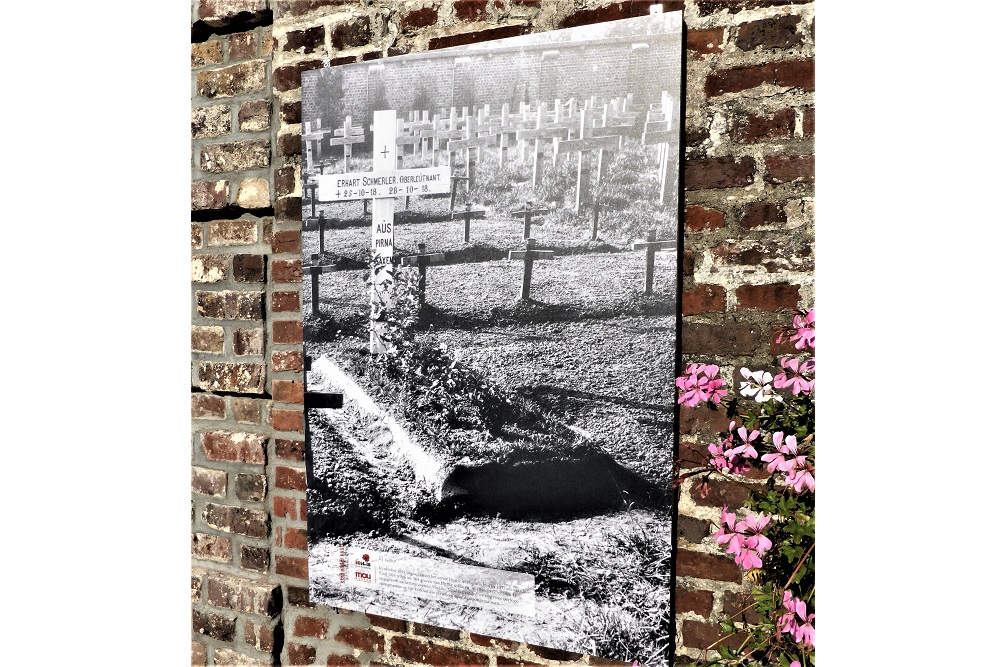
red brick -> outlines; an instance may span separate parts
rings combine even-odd
[[[774,325],[771,330],[769,354],[780,356],[801,354],[803,351],[795,348],[795,343],[789,340],[788,336],[781,336],[784,331],[785,327],[781,325]],[[783,339],[778,343],[779,335]]]
[[[327,667],[353,667],[360,666],[361,662],[356,658],[350,655],[341,655],[331,654],[327,660]],[[370,667],[377,664],[378,663],[371,663]]]
[[[194,419],[225,419],[225,401],[223,397],[206,394],[197,393],[191,395],[191,417]]]
[[[737,288],[736,293],[739,308],[753,308],[774,311],[784,308],[797,308],[800,299],[799,286],[785,283],[766,285],[742,285]]]
[[[273,651],[275,646],[273,629],[263,625],[259,625],[247,619],[244,625],[244,640],[245,644],[255,649],[269,654]]]
[[[291,90],[301,88],[301,72],[317,69],[323,66],[323,60],[306,60],[291,65],[275,68],[272,73],[272,84],[274,89],[279,92],[285,92]],[[338,64],[343,64],[343,62],[333,62],[337,59],[331,59],[331,66]],[[349,61],[353,61],[352,57]]]
[[[220,536],[202,533],[192,533],[192,555],[197,558],[201,558],[221,562],[229,562],[231,559],[231,544],[228,538]]]
[[[295,101],[293,102],[282,102],[279,110],[281,121],[288,125],[301,124],[301,101]]]
[[[192,640],[191,645],[191,663],[192,667],[205,667],[207,664],[206,648],[204,643]]]
[[[306,551],[308,547],[307,534],[305,530],[298,528],[286,528],[283,537],[283,543],[286,548]]]
[[[406,620],[396,619],[368,613],[366,616],[372,626],[381,628],[396,632],[406,632]]]
[[[202,513],[202,520],[208,525],[216,529],[257,538],[267,537],[269,524],[268,516],[265,511],[238,506],[230,506],[213,503],[208,503]]]
[[[442,628],[436,626],[415,622],[413,626],[413,634],[427,637],[458,641],[461,637],[460,631],[454,629]]]
[[[248,283],[256,283],[265,281],[265,256],[253,254],[237,254],[233,256],[233,280],[237,282]]]
[[[680,406],[679,413],[679,428],[681,434],[690,435],[710,433],[714,435],[720,432],[727,431],[730,420],[727,416],[724,408],[713,409],[704,404],[697,407]],[[729,395],[733,395],[732,387],[728,387]]]
[[[518,642],[511,641],[474,633],[470,633],[470,639],[473,644],[489,647],[492,646],[496,646],[504,650],[513,651],[516,647]]]
[[[207,458],[214,461],[227,461],[263,465],[265,461],[265,453],[268,437],[264,435],[244,432],[220,431],[203,432],[200,437],[202,446]]]
[[[281,610],[281,586],[234,576],[218,574],[208,577],[208,601],[211,605],[243,613],[267,617],[275,617]]]
[[[765,181],[774,184],[796,182],[813,183],[815,179],[814,156],[810,155],[802,155],[800,156],[770,156],[765,158],[766,170]]]
[[[695,257],[693,251],[685,249],[682,254],[682,274],[685,276],[693,276],[695,269]]]
[[[726,291],[724,287],[718,285],[702,284],[683,292],[681,303],[682,303],[682,315],[695,315],[707,312],[720,312],[725,310],[726,298]]]
[[[275,194],[278,197],[289,195],[294,192],[296,179],[296,168],[293,166],[287,166],[276,170],[274,174]]]
[[[435,5],[412,10],[401,16],[400,23],[400,29],[403,31],[412,31],[432,25],[436,23],[438,19],[438,11]]]
[[[229,41],[229,63],[237,62],[237,61],[250,59],[256,57],[256,46],[257,40],[256,33],[252,32],[230,34]]]
[[[685,206],[684,217],[684,222],[686,230],[691,231],[713,231],[722,228],[725,223],[725,215],[720,211],[706,207],[694,205]]]
[[[796,30],[801,18],[797,15],[778,16],[741,24],[736,32],[735,43],[738,48],[745,51],[751,51],[759,47],[766,49],[782,49],[802,45],[804,36]]]
[[[285,157],[300,156],[302,151],[301,136],[298,134],[294,134],[286,133],[278,136],[277,145],[277,152],[279,156]]]
[[[310,601],[310,596],[308,587],[302,587],[289,584],[286,585],[287,597],[289,604],[296,606],[308,608],[316,608],[316,604]],[[355,612],[347,612],[350,613],[357,613]]]
[[[713,53],[720,53],[723,47],[724,29],[720,27],[716,28],[693,30],[688,30],[686,37],[686,48],[699,54],[706,55]]]
[[[234,489],[237,497],[241,500],[247,502],[258,502],[263,501],[266,495],[267,481],[266,475],[261,474],[243,473],[238,473]]]
[[[301,253],[301,230],[295,230],[280,230],[274,233],[272,237],[272,251],[275,253]]]
[[[709,522],[697,518],[680,515],[677,518],[678,536],[693,544],[698,544],[711,533]]]
[[[191,482],[192,490],[200,494],[214,496],[224,496],[226,492],[228,475],[224,470],[216,470],[193,466]]]
[[[815,135],[815,107],[810,107],[803,110],[802,124],[803,134],[804,137],[811,137]]]
[[[325,638],[329,625],[329,621],[321,618],[306,616],[300,616],[294,620],[293,635],[299,637],[307,636],[321,639]]]
[[[297,644],[287,644],[287,650],[288,660],[290,665],[313,665],[316,658],[316,649],[310,646]]]
[[[308,580],[308,559],[304,557],[297,557],[282,555],[277,555],[275,561],[276,566],[275,571],[279,575]]]
[[[238,122],[240,131],[247,132],[259,132],[267,130],[270,125],[270,111],[271,109],[269,100],[252,100],[242,104],[238,113]]]
[[[742,484],[712,477],[703,487],[707,493],[704,498],[699,492],[692,492],[693,501],[697,505],[715,507],[720,507],[725,504],[732,508],[741,507],[749,494],[749,489]]]
[[[368,15],[362,15],[347,20],[341,23],[331,26],[330,40],[332,51],[339,51],[366,45],[372,36],[370,21]]]
[[[240,566],[245,569],[251,570],[256,572],[267,573],[270,565],[270,553],[268,547],[258,547],[245,544],[240,545]]]
[[[233,347],[234,353],[238,356],[254,355],[255,356],[263,354],[264,342],[264,334],[262,328],[253,328],[249,329],[238,329],[233,332]]]
[[[527,648],[537,655],[549,660],[564,661],[571,661],[580,659],[582,654],[538,645],[528,644]]]
[[[191,183],[191,210],[219,209],[224,208],[228,205],[229,193],[228,180],[215,180],[213,181],[196,181]]]
[[[780,62],[746,66],[716,71],[709,74],[705,85],[706,95],[710,97],[727,93],[735,93],[754,88],[765,83],[780,87],[791,87],[811,90],[815,89],[814,74],[814,60],[795,59]]]
[[[307,502],[305,498],[299,499],[299,513],[303,520],[306,520],[307,514]]]
[[[302,371],[304,366],[303,359],[303,355],[301,351],[273,351],[271,355],[271,360],[272,368],[275,372],[286,371]]]
[[[197,75],[197,94],[204,98],[211,99],[231,97],[264,90],[265,82],[265,60],[256,60],[217,69],[200,71]]]
[[[294,30],[286,32],[286,41],[281,51],[288,52],[292,51],[302,54],[308,54],[324,50],[325,32],[323,25],[319,25],[300,30]]]
[[[300,258],[293,260],[271,260],[270,273],[271,282],[276,283],[301,283],[302,277],[302,263]]]
[[[275,213],[278,219],[282,221],[291,221],[300,222],[302,217],[302,202],[301,197],[294,197],[290,196],[279,199],[276,203],[275,208]]]
[[[746,229],[751,229],[767,225],[779,225],[787,222],[787,216],[782,204],[762,202],[748,205],[743,211],[740,218],[739,224]]]
[[[563,19],[557,27],[566,28],[644,16],[648,16],[650,12],[649,8],[651,4],[662,4],[664,12],[683,10],[685,3],[681,0],[668,0],[662,3],[656,0],[628,0],[624,2],[611,3],[597,8],[577,11]]]
[[[735,562],[731,556],[714,555],[691,551],[680,547],[677,551],[676,576],[698,578],[737,583],[742,580],[742,570]]]
[[[485,20],[486,16],[486,12],[487,0],[455,0],[454,5],[455,16],[459,21],[473,22]]]
[[[198,385],[200,389],[207,391],[224,391],[248,394],[264,394],[264,369],[261,364],[247,363],[207,362],[200,362],[198,369]]]
[[[197,291],[195,295],[198,313],[202,317],[214,319],[239,320],[263,320],[263,292],[249,291],[226,291]]]
[[[303,433],[303,413],[299,411],[290,410],[272,409],[271,420],[274,430],[279,431],[298,432]]]
[[[235,617],[230,617],[194,609],[192,612],[192,627],[194,632],[200,634],[225,642],[232,642],[234,638],[236,627],[236,621]]]
[[[298,520],[297,504],[296,499],[284,497],[276,496],[273,498],[274,516],[280,518],[288,518],[292,520]]]
[[[704,17],[716,13],[730,13],[735,14],[742,10],[785,5],[810,4],[815,0],[697,0],[696,4],[699,11],[699,16]]]
[[[272,342],[279,344],[297,344],[303,342],[303,323],[299,320],[279,320],[272,323]]]
[[[203,247],[203,237],[202,228],[200,223],[191,223],[191,249],[199,249]]]
[[[303,404],[304,395],[304,384],[300,381],[274,380],[272,383],[272,397],[274,401],[279,402]]]
[[[391,653],[405,660],[440,667],[471,667],[475,665],[486,666],[489,662],[489,658],[485,655],[468,651],[462,649],[426,643],[409,637],[398,636],[393,638],[391,646]]]
[[[497,656],[496,661],[497,667],[546,667],[540,663],[526,661],[516,658],[509,658],[502,656]]]
[[[271,4],[275,12],[274,16],[276,19],[288,16],[292,17],[304,15],[317,9],[329,7],[338,7],[344,5],[357,4],[357,0],[272,0]]]
[[[199,18],[213,25],[222,25],[222,19],[231,19],[244,12],[254,13],[266,11],[267,7],[267,0],[199,0],[199,7],[198,14]]]
[[[458,46],[527,34],[530,30],[530,26],[510,24],[477,31],[434,37],[428,41],[428,50]]]
[[[721,157],[696,160],[689,160],[685,163],[684,186],[686,190],[694,190],[736,187],[743,187],[752,183],[755,167],[753,157]]]
[[[278,465],[275,469],[275,483],[277,488],[304,491],[306,490],[305,470],[292,468]]]
[[[300,293],[296,291],[273,292],[271,295],[271,308],[272,312],[298,312],[300,309]]]
[[[683,645],[689,648],[706,649],[710,647],[725,646],[734,650],[738,649],[746,637],[745,633],[739,632],[720,642],[719,640],[722,636],[722,631],[718,624],[691,620],[682,620]]]
[[[749,115],[740,115],[735,118],[729,136],[735,141],[743,143],[754,143],[765,140],[790,139],[794,133],[796,114],[795,109],[787,108],[767,116]]]
[[[380,653],[384,650],[385,644],[385,637],[377,630],[345,626],[340,629],[335,636],[334,640],[365,652],[375,652]]]
[[[737,351],[755,351],[763,345],[763,329],[758,325],[751,323],[728,322],[724,324],[696,323],[684,323],[681,330],[681,348],[683,354],[730,355]]]
[[[256,424],[260,423],[260,414],[261,402],[255,399],[247,398],[233,397],[233,410],[236,421],[241,423]]]

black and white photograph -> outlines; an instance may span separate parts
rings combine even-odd
[[[302,73],[302,301],[307,372],[307,506],[310,597],[316,603],[629,662],[669,665],[676,340],[682,47],[680,11],[319,69]]]

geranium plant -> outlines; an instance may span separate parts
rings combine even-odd
[[[713,409],[725,409],[731,422],[719,442],[708,445],[708,455],[695,469],[676,476],[677,484],[690,477],[700,477],[694,492],[706,494],[714,477],[746,485],[750,493],[742,509],[723,507],[714,538],[746,573],[753,586],[742,609],[721,623],[723,635],[712,647],[720,654],[705,665],[802,667],[815,664],[815,359],[815,312],[811,310],[794,315],[792,326],[780,334],[777,341],[790,340],[799,353],[776,360],[782,371],[773,376],[768,370],[741,368],[738,392],[727,392],[716,365],[691,364],[677,382],[679,404],[695,407],[704,403]]]

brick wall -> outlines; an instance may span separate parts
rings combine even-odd
[[[301,71],[319,67],[648,14],[648,2],[607,3],[603,0],[475,1],[198,0],[192,7],[192,312],[192,576],[192,664],[467,665],[610,664],[599,659],[384,618],[317,607],[308,603],[302,417],[300,185]],[[687,96],[681,360],[719,363],[730,376],[742,365],[767,366],[773,361],[772,333],[792,309],[813,304],[813,134],[813,3],[790,0],[676,0],[664,3],[667,11],[683,9],[687,26]],[[746,582],[709,536],[721,502],[737,502],[732,489],[719,487],[703,499],[686,484],[679,490],[676,571],[677,664],[685,664],[718,637],[718,623]],[[704,449],[725,426],[714,412],[681,409],[677,454]]]

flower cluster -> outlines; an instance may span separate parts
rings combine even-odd
[[[729,434],[721,443],[709,445],[708,450],[712,456],[709,465],[721,472],[733,474],[742,474],[750,470],[751,466],[750,461],[758,458],[758,453],[753,444],[761,434],[757,429],[749,432],[741,425],[737,430],[735,421],[730,421]]]
[[[719,366],[694,363],[688,367],[686,374],[676,379],[676,385],[679,391],[678,403],[684,405],[693,407],[702,402],[713,402],[717,404],[729,393],[722,388],[725,384],[725,380],[718,377]]]
[[[803,361],[793,357],[783,357],[780,362],[783,372],[774,377],[774,386],[779,389],[791,387],[793,395],[804,394],[811,394],[816,381],[805,376],[814,373],[815,365],[815,360],[811,358]]]
[[[728,505],[724,505],[721,516],[722,526],[713,536],[719,544],[729,544],[726,553],[735,554],[735,560],[743,569],[748,570],[760,568],[762,564],[761,556],[772,547],[772,541],[762,533],[764,529],[772,518],[764,515],[759,516],[749,513],[746,519],[736,522],[736,514],[728,512]]]
[[[752,397],[756,402],[761,403],[771,400],[782,401],[782,398],[774,393],[771,384],[773,378],[770,373],[762,370],[753,372],[744,367],[739,371],[745,380],[740,383],[740,395],[747,397]]]
[[[808,348],[815,349],[815,310],[811,308],[808,312],[794,315],[792,329],[779,335],[776,342],[779,343],[786,339],[795,344],[795,348],[801,350]]]
[[[799,454],[797,440],[794,435],[786,436],[780,431],[773,434],[772,442],[776,452],[764,454],[760,459],[767,464],[767,472],[772,473],[779,471],[786,473],[784,483],[795,489],[796,493],[801,493],[804,487],[811,491],[815,491],[815,480],[812,473],[813,467],[807,464],[806,456]]]
[[[814,645],[815,632],[812,622],[815,616],[814,612],[807,615],[807,608],[805,602],[793,596],[791,591],[785,590],[782,603],[787,611],[780,618],[778,623],[780,632],[790,634],[796,643],[812,646]]]

